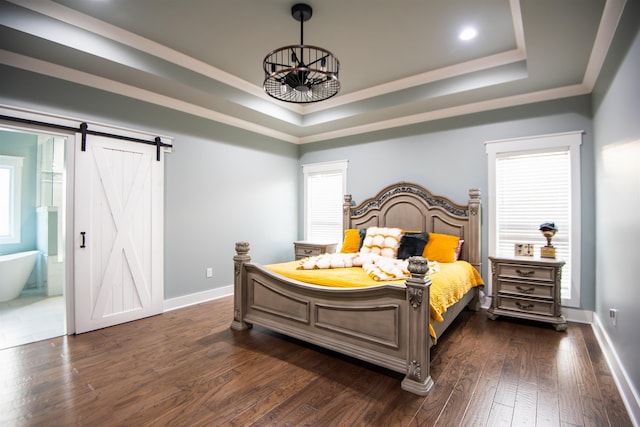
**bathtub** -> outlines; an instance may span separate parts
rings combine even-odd
[[[38,250],[18,253],[7,255],[0,255],[0,302],[8,301],[17,298],[23,289],[36,263],[39,252]]]

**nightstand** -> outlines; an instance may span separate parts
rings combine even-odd
[[[556,330],[563,331],[567,329],[567,323],[561,312],[561,301],[560,292],[561,272],[564,262],[553,259],[526,257],[515,257],[511,258],[489,257],[491,263],[492,281],[492,304],[488,311],[490,319],[494,320],[500,315],[545,322],[553,324]]]
[[[324,244],[298,241],[294,243],[294,252],[296,260],[312,256],[314,256],[326,253],[332,253],[336,251],[338,243],[334,243]]]

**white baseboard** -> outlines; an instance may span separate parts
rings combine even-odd
[[[233,285],[229,285],[223,287],[197,293],[182,296],[170,299],[164,301],[164,306],[163,311],[166,312],[177,309],[224,297],[233,295]]]
[[[592,328],[611,371],[615,382],[630,417],[635,427],[640,426],[640,398],[637,391],[634,388],[622,364],[621,363],[608,335],[603,327],[602,323],[597,314],[594,314],[594,321],[592,324]]]
[[[592,311],[586,310],[567,307],[562,307],[562,313],[567,321],[576,322],[576,323],[593,324],[594,312]]]

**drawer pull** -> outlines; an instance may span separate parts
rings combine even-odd
[[[535,270],[531,270],[525,271],[518,269],[516,269],[516,272],[521,276],[526,277],[530,277],[534,275],[535,274]]]
[[[515,305],[518,307],[523,310],[529,310],[533,308],[534,308],[534,304],[526,304],[526,305],[521,303],[517,301],[516,300]]]
[[[516,289],[520,291],[521,292],[529,294],[534,292],[535,290],[535,288],[533,287],[525,288],[519,285],[516,285]]]
[[[313,250],[311,249],[304,249],[303,252],[304,250],[304,254],[312,254],[313,252]]]

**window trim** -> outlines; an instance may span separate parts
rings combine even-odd
[[[489,141],[485,141],[485,150],[487,155],[488,169],[488,254],[495,254],[497,245],[495,232],[496,228],[496,202],[495,198],[496,174],[495,166],[497,157],[509,154],[522,154],[530,152],[569,150],[571,169],[571,204],[572,208],[571,227],[571,285],[571,299],[562,298],[562,305],[570,307],[580,307],[581,237],[581,171],[580,148],[584,131],[569,132],[549,134],[509,139]],[[492,285],[490,276],[488,290],[490,294]]]
[[[309,176],[324,173],[338,172],[342,174],[342,191],[343,195],[346,194],[347,188],[347,176],[348,160],[336,161],[324,162],[302,165],[304,186],[303,193],[304,204],[303,213],[304,228],[303,232],[305,241],[310,234],[309,229],[309,217],[308,213],[310,200],[309,201],[308,182]],[[338,243],[342,242],[341,238]]]
[[[11,187],[9,191],[9,204],[10,208],[9,217],[9,222],[10,234],[4,236],[0,234],[0,244],[11,244],[20,243],[21,239],[21,203],[22,171],[24,159],[23,157],[16,156],[0,155],[0,168],[7,169],[10,171],[10,177]]]

